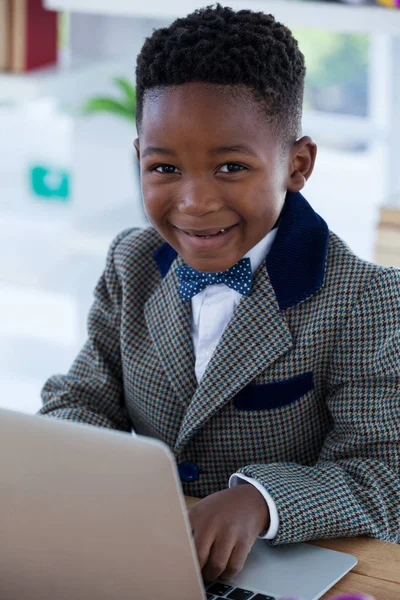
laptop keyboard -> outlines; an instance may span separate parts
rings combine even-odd
[[[233,600],[278,600],[277,598],[269,595],[266,595],[236,587],[217,581],[207,586],[206,591],[206,596],[207,600],[216,600],[223,598]]]

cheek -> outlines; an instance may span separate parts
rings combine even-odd
[[[251,195],[245,204],[244,210],[246,210],[247,214],[250,219],[257,220],[257,219],[262,221],[275,212],[275,207],[278,203],[274,193],[269,187],[264,185],[253,189]]]
[[[242,203],[242,210],[241,215],[246,225],[247,236],[249,235],[254,239],[261,239],[273,226],[278,218],[285,199],[285,192],[279,194],[268,186],[261,185],[252,190],[251,196],[246,196],[246,201]]]
[[[144,180],[142,183],[142,191],[144,204],[145,208],[150,220],[154,220],[159,221],[164,215],[168,209],[168,203],[169,205],[168,197],[165,192],[157,188],[157,186],[147,184]]]

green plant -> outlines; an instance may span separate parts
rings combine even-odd
[[[83,114],[92,114],[100,112],[107,112],[127,119],[132,122],[135,122],[136,114],[136,92],[134,87],[131,82],[124,78],[119,77],[115,77],[112,79],[122,94],[119,99],[100,96],[89,99],[83,104]]]

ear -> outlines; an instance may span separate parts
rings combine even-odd
[[[137,159],[140,163],[140,149],[139,138],[136,138],[134,141],[133,145],[134,145],[136,152]]]
[[[317,147],[310,137],[305,136],[298,140],[297,140],[290,151],[288,181],[287,190],[293,192],[297,192],[301,190],[312,173],[316,159]]]

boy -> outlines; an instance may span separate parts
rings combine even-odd
[[[327,537],[367,535],[394,542],[399,541],[400,513],[399,451],[400,409],[400,272],[360,260],[327,226],[299,193],[313,171],[317,145],[300,134],[305,61],[289,30],[267,15],[246,10],[237,12],[219,5],[199,10],[154,33],[145,42],[137,62],[137,138],[134,142],[141,168],[144,203],[153,228],[123,231],[112,243],[89,317],[89,339],[66,376],[54,376],[44,385],[42,414],[157,437],[169,445],[175,454],[185,494],[203,498],[189,514],[204,580],[233,576],[242,567],[249,550],[259,534],[277,544]]]

